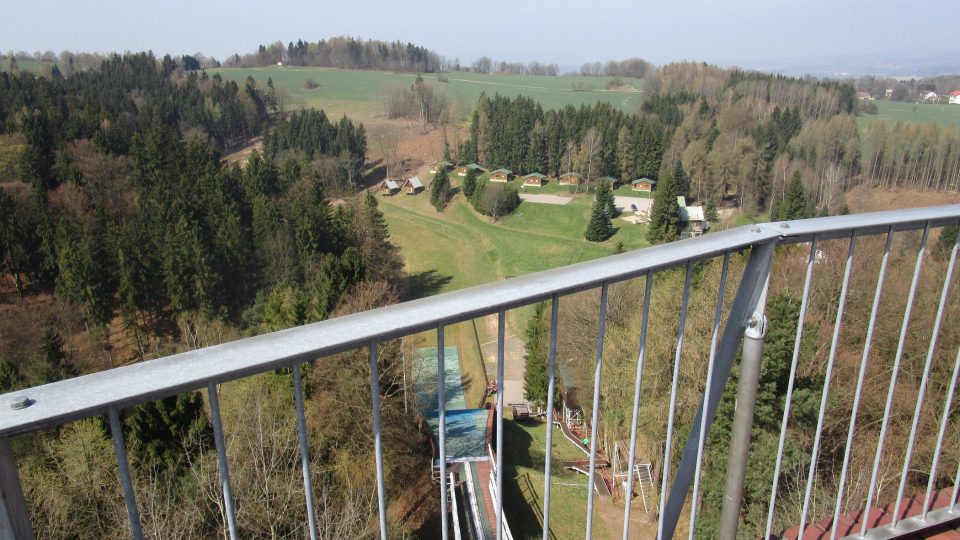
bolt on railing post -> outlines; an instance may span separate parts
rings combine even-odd
[[[18,540],[33,540],[34,536],[25,501],[15,459],[12,452],[9,439],[5,437],[0,437],[0,538]]]
[[[764,341],[767,329],[767,324],[764,312],[769,280],[769,273],[755,310],[748,322],[744,335],[737,394],[721,515],[720,538],[736,538],[740,515],[741,503],[754,415]]]

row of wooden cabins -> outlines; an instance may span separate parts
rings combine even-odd
[[[520,177],[524,186],[538,187],[544,185],[548,177],[537,171]],[[505,183],[516,177],[511,169],[501,168],[489,172],[489,181]],[[646,178],[639,178],[630,182],[633,191],[642,192],[652,192],[657,181]],[[569,172],[559,176],[557,180],[560,185],[579,185],[585,180],[579,173]],[[471,169],[481,173],[486,170],[476,162],[455,167],[456,176],[466,176]],[[430,173],[434,174],[439,170],[454,167],[449,161],[441,160],[431,166]],[[620,180],[607,176],[597,179],[601,181],[607,181],[614,185],[620,184]]]

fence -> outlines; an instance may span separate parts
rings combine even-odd
[[[871,507],[907,328],[931,229],[959,223],[960,204],[928,208],[822,218],[748,226],[395,305],[66,380],[2,396],[0,411],[0,473],[4,504],[0,506],[0,527],[5,537],[32,538],[31,527],[9,442],[12,436],[104,413],[109,417],[121,482],[133,536],[141,538],[138,509],[118,418],[122,409],[171,395],[206,388],[211,411],[226,519],[231,539],[238,535],[218,401],[217,384],[280,368],[292,368],[299,442],[311,539],[316,537],[300,364],[359,347],[369,347],[374,437],[381,537],[386,539],[387,527],[376,344],[430,329],[438,334],[438,375],[444,375],[444,326],[492,314],[499,315],[497,388],[503,388],[505,313],[510,309],[552,299],[549,363],[548,410],[553,410],[559,298],[589,289],[600,289],[590,445],[590,485],[596,473],[597,426],[609,285],[636,277],[646,277],[641,330],[633,398],[633,417],[628,464],[636,462],[637,418],[644,368],[651,289],[657,273],[674,268],[686,268],[674,358],[658,522],[658,537],[673,538],[686,500],[698,500],[705,441],[741,344],[743,351],[722,521],[724,537],[736,532],[749,442],[760,357],[766,328],[763,312],[775,247],[787,244],[809,244],[801,310],[775,469],[780,471],[806,306],[819,243],[846,238],[849,245],[811,461],[816,464],[832,372],[857,240],[864,236],[887,235],[863,359],[866,363],[894,233],[923,230],[891,379],[866,506]],[[716,306],[705,391],[689,437],[673,469],[676,401],[693,264],[722,257],[723,271]],[[947,506],[932,510],[933,473],[920,515],[903,519],[896,510],[889,525],[868,528],[865,518],[859,534],[878,539],[959,519],[956,487]],[[958,252],[954,241],[941,294],[899,486],[896,507],[901,507],[924,394]],[[440,501],[444,540],[449,534],[443,384],[439,384]],[[749,250],[749,257],[721,332],[724,293],[731,254]],[[943,448],[960,361],[959,353],[939,427],[933,464],[936,469]],[[552,427],[547,433],[543,511],[544,539],[549,537]],[[496,471],[503,471],[503,397],[497,393]],[[841,478],[846,476],[863,379],[861,368]],[[809,503],[816,466],[809,468],[800,523],[801,534],[811,516]],[[774,474],[766,535],[771,536],[778,491],[778,474]],[[592,536],[594,490],[587,490],[586,538]],[[496,497],[497,537],[502,537],[503,497]],[[629,538],[631,501],[625,498],[623,538]],[[840,482],[834,521],[840,513],[844,482]],[[697,505],[691,503],[690,530],[693,535]],[[503,478],[497,473],[494,489],[502,494]],[[633,475],[628,476],[627,494],[632,492]]]

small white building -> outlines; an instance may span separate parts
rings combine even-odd
[[[956,91],[954,91],[950,93],[949,102],[951,104],[955,104],[960,105],[960,90]]]
[[[920,99],[925,102],[937,102],[939,99],[938,93],[931,91],[920,94]]]

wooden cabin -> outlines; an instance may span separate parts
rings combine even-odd
[[[378,186],[378,190],[382,192],[385,195],[390,195],[394,194],[399,191],[400,187],[395,181],[389,179],[384,181]]]
[[[440,170],[449,170],[454,165],[450,162],[445,160],[441,160],[430,166],[429,174],[436,174]],[[466,173],[464,171],[464,176]]]
[[[560,185],[577,185],[582,183],[582,178],[580,174],[573,172],[569,172],[559,176],[558,181]]]
[[[616,188],[620,183],[619,179],[608,176],[604,176],[597,179],[597,182],[605,182],[610,183],[611,187]]]
[[[527,175],[523,177],[523,186],[532,186],[541,187],[545,182],[546,176],[538,172],[534,172]]]
[[[656,183],[657,182],[648,178],[642,178],[640,179],[636,179],[631,182],[631,188],[633,191],[644,192],[652,192],[653,188]]]
[[[414,177],[405,181],[402,188],[407,195],[413,195],[424,189],[424,187],[422,183],[418,177]]]
[[[511,170],[502,168],[492,171],[490,174],[490,181],[495,182],[508,182],[513,174]]]
[[[476,163],[471,163],[469,164],[460,166],[455,169],[457,176],[466,176],[469,170],[474,170],[481,174],[484,170],[483,167]]]
[[[687,232],[692,236],[699,236],[709,229],[709,223],[706,219],[705,214],[705,210],[703,206],[687,206],[684,196],[678,196],[677,199],[680,211],[680,220],[682,224],[685,224]]]

